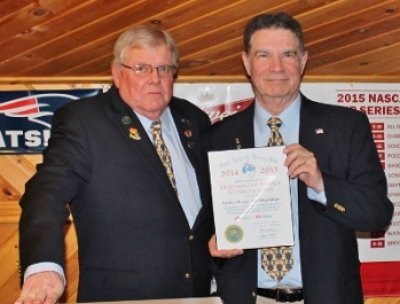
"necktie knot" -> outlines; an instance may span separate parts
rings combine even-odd
[[[154,134],[161,134],[161,123],[160,119],[156,119],[156,120],[152,122],[151,127],[151,132]]]
[[[278,146],[283,145],[283,139],[279,131],[279,129],[282,124],[282,122],[279,117],[274,117],[276,116],[269,118],[268,122],[267,120],[267,125],[270,127],[271,131],[270,137],[268,141],[268,146]]]
[[[275,131],[279,130],[279,129],[282,124],[282,122],[280,118],[275,116],[270,118],[269,117],[267,124],[271,129],[272,130],[277,130]]]

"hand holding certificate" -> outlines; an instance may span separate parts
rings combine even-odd
[[[237,249],[260,248],[293,244],[289,178],[287,174],[287,168],[283,165],[285,156],[283,152],[283,146],[271,147],[209,152],[209,156],[215,225],[218,249]]]

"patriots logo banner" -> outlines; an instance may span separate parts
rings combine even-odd
[[[50,135],[52,117],[55,110],[64,104],[79,99],[93,96],[100,93],[101,89],[92,89],[88,90],[42,91],[26,91],[0,92],[0,154],[31,153],[41,153],[47,146]]]

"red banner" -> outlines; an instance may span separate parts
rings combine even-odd
[[[396,296],[400,296],[400,262],[380,262],[378,263],[362,263],[361,269],[361,273],[364,292],[364,297]]]

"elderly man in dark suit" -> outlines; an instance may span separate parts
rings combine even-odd
[[[213,229],[206,155],[202,145],[202,137],[211,124],[206,114],[189,102],[172,96],[173,84],[178,68],[178,51],[170,35],[163,31],[144,26],[138,26],[121,35],[115,44],[112,71],[114,86],[106,93],[96,97],[69,103],[55,113],[51,138],[42,163],[34,177],[28,182],[21,202],[22,212],[20,223],[20,249],[22,269],[25,279],[20,297],[16,303],[55,303],[64,291],[64,226],[70,211],[76,226],[79,250],[79,278],[78,301],[83,302],[208,296],[210,292],[210,257],[207,244]]]
[[[294,245],[286,248],[239,250],[217,250],[215,236],[211,239],[209,245],[212,255],[220,258],[217,262],[217,281],[218,293],[226,304],[243,304],[287,302],[313,304],[362,304],[363,300],[359,269],[359,262],[355,231],[381,231],[390,223],[394,205],[388,200],[386,180],[376,151],[367,117],[360,112],[341,107],[318,103],[310,100],[299,92],[301,78],[307,62],[307,53],[304,48],[301,26],[295,19],[284,13],[259,15],[253,18],[245,28],[243,60],[245,68],[251,80],[255,95],[255,102],[248,108],[214,126],[210,137],[210,150],[223,150],[267,146],[269,139],[271,143],[284,142],[285,163],[290,179]],[[283,262],[275,269],[274,262],[265,267],[263,261],[271,262],[275,258]]]

